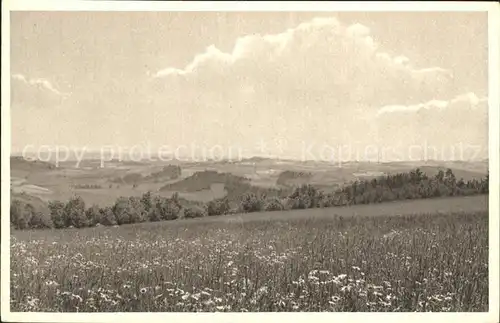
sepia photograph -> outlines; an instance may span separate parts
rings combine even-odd
[[[2,321],[59,322],[123,321],[135,312],[137,320],[149,313],[184,313],[192,316],[163,316],[170,319],[223,322],[266,320],[266,316],[244,316],[267,312],[270,321],[288,319],[331,321],[336,313],[364,313],[362,321],[379,318],[375,313],[398,313],[397,322],[437,312],[464,316],[448,316],[472,322],[498,323],[499,67],[499,6],[495,3],[381,3],[257,2],[126,2],[75,1],[59,2],[8,1],[2,4]]]

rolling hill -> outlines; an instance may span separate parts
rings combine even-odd
[[[261,157],[256,157],[238,161],[174,162],[161,163],[157,161],[145,161],[132,163],[116,161],[110,162],[104,168],[98,167],[98,163],[94,160],[81,164],[87,166],[75,168],[74,163],[64,163],[58,167],[48,162],[25,160],[21,157],[11,157],[11,187],[15,193],[24,193],[43,201],[58,200],[66,200],[73,195],[81,195],[87,204],[112,205],[118,196],[138,196],[145,192],[150,191],[163,196],[169,196],[174,192],[179,192],[181,197],[194,201],[206,201],[224,196],[232,198],[246,192],[265,192],[271,194],[303,184],[310,184],[326,192],[330,192],[355,180],[368,179],[387,174],[406,172],[418,167],[431,177],[440,170],[452,169],[458,179],[481,179],[488,171],[488,161],[469,162],[459,161],[423,161],[375,163],[371,162],[347,162],[340,165],[324,162],[285,160],[279,160]],[[96,189],[82,189],[87,187]]]

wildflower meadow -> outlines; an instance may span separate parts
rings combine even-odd
[[[249,221],[251,214],[246,215],[239,221],[227,222],[223,216],[216,220],[198,219],[136,224],[117,227],[99,227],[80,229],[14,231],[11,238],[11,311],[75,312],[134,312],[145,311],[168,312],[237,312],[296,311],[421,312],[488,311],[488,212],[479,212],[390,216],[335,216],[332,210],[332,216],[320,218],[308,217],[288,219],[284,215],[274,219]]]

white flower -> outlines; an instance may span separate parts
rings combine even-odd
[[[380,303],[385,307],[388,307],[392,305],[390,304],[392,303],[388,302],[381,301]]]
[[[342,292],[350,291],[351,290],[351,286],[349,285],[345,286],[344,285],[341,289]]]
[[[59,286],[59,283],[56,282],[52,280],[48,280],[50,281],[46,281],[45,284],[47,286]]]
[[[214,304],[214,301],[212,300],[208,300],[204,302],[204,305],[209,306]]]
[[[335,295],[336,296],[332,296],[331,298],[333,302],[337,302],[340,301],[340,297]]]
[[[73,295],[72,293],[71,298],[74,299],[78,300],[78,302],[82,302],[83,300],[81,296],[74,294]]]

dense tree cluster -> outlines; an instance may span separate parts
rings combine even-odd
[[[401,173],[384,176],[370,180],[356,181],[337,190],[333,193],[325,194],[310,187],[306,191],[310,193],[298,198],[305,201],[306,205],[313,195],[315,199],[312,203],[312,207],[323,207],[378,203],[397,200],[419,199],[452,196],[459,196],[481,194],[488,194],[489,178],[488,174],[484,179],[479,180],[475,179],[464,181],[463,179],[457,180],[451,169],[445,171],[440,171],[433,177],[429,177],[417,169],[407,173]],[[306,189],[301,188],[298,194]]]
[[[162,179],[169,179],[171,180],[176,179],[180,177],[182,173],[182,170],[180,166],[176,165],[168,165],[163,167],[163,169],[157,172],[154,172],[150,175],[145,178],[150,179],[157,180]]]
[[[32,204],[23,202],[19,200],[12,200],[10,208],[10,214],[11,224],[18,229],[37,228],[35,229],[52,227],[52,224],[50,220],[47,216],[40,212],[36,211]]]
[[[312,173],[306,172],[296,172],[287,170],[279,174],[277,181],[275,182],[279,185],[283,185],[285,186],[289,185],[289,182],[293,182],[295,180],[302,180],[307,182],[308,181],[312,178]]]
[[[62,228],[73,228],[91,227],[101,225],[105,226],[170,220],[222,215],[244,212],[275,211],[294,209],[302,209],[376,203],[388,201],[466,195],[485,194],[489,193],[489,175],[482,179],[457,180],[451,169],[440,171],[434,176],[430,177],[423,173],[418,168],[410,172],[388,175],[368,180],[355,181],[331,193],[326,193],[311,185],[303,185],[295,188],[292,192],[285,195],[283,190],[256,188],[245,183],[228,187],[229,196],[214,200],[200,206],[183,206],[177,193],[168,198],[158,196],[148,192],[139,197],[119,197],[111,207],[101,207],[94,205],[87,208],[82,198],[75,196],[66,203],[56,200],[49,203],[50,215],[39,212],[30,204],[16,199],[12,200],[10,212],[11,224],[15,229]],[[231,203],[236,203],[236,207],[232,207]]]
[[[225,198],[216,199],[212,201],[209,201],[206,206],[206,212],[208,216],[224,215],[230,213],[230,206],[229,201],[227,197],[223,197]]]
[[[38,228],[73,228],[91,227],[101,225],[105,226],[137,223],[149,221],[175,220],[181,215],[182,206],[176,193],[170,198],[166,198],[158,196],[153,196],[149,191],[140,197],[121,197],[116,200],[113,206],[101,207],[94,205],[87,208],[83,199],[78,196],[74,196],[66,203],[59,201],[53,201],[49,202],[49,214],[44,214],[35,211],[32,205],[28,203],[24,203],[18,200],[13,200],[11,204],[10,216],[12,226],[17,229]]]

